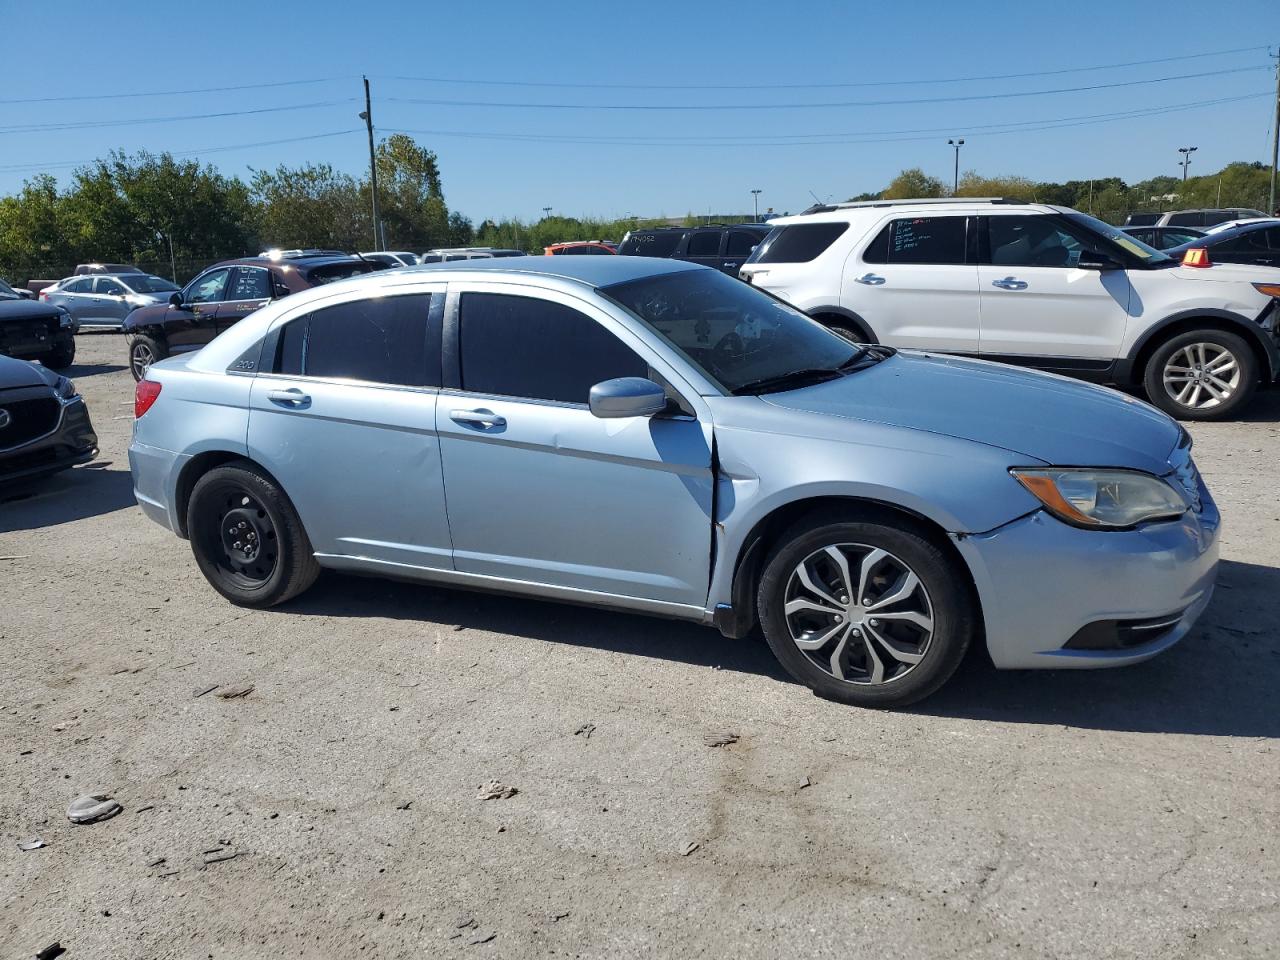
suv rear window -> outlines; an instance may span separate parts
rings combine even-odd
[[[749,261],[755,263],[800,263],[812,261],[832,245],[837,238],[847,231],[849,224],[844,222],[828,222],[787,225],[774,228],[757,247]]]
[[[618,251],[618,255],[666,258],[671,256],[683,235],[680,231],[659,232],[632,234],[626,238]]]

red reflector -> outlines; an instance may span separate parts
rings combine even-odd
[[[160,394],[162,387],[161,383],[144,379],[136,383],[135,396],[135,419],[140,418],[149,410]]]
[[[1190,248],[1184,254],[1182,265],[1190,267],[1208,267],[1212,265],[1207,248]]]

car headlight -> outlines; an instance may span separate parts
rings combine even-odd
[[[1047,469],[1012,469],[1011,474],[1057,518],[1073,526],[1096,529],[1118,529],[1153,520],[1175,518],[1186,512],[1190,505],[1185,495],[1161,478],[1137,471],[1113,469],[1051,468]]]
[[[59,376],[54,387],[56,395],[65,402],[69,401],[77,396],[77,390],[73,381],[65,376]]]

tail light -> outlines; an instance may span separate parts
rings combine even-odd
[[[48,294],[47,290],[41,290],[38,295],[38,299],[42,301],[48,301]]]
[[[162,383],[143,379],[136,384],[135,393],[135,419],[141,418],[151,407],[161,393]]]
[[[1208,250],[1202,247],[1200,248],[1190,248],[1184,254],[1182,261],[1182,266],[1193,267],[1208,267],[1212,266]]]

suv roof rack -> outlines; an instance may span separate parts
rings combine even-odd
[[[840,209],[859,208],[875,208],[901,206],[960,204],[1025,204],[1033,201],[1004,197],[946,197],[942,198],[931,198],[855,201],[832,204],[816,204],[804,210],[802,214],[830,212]]]

